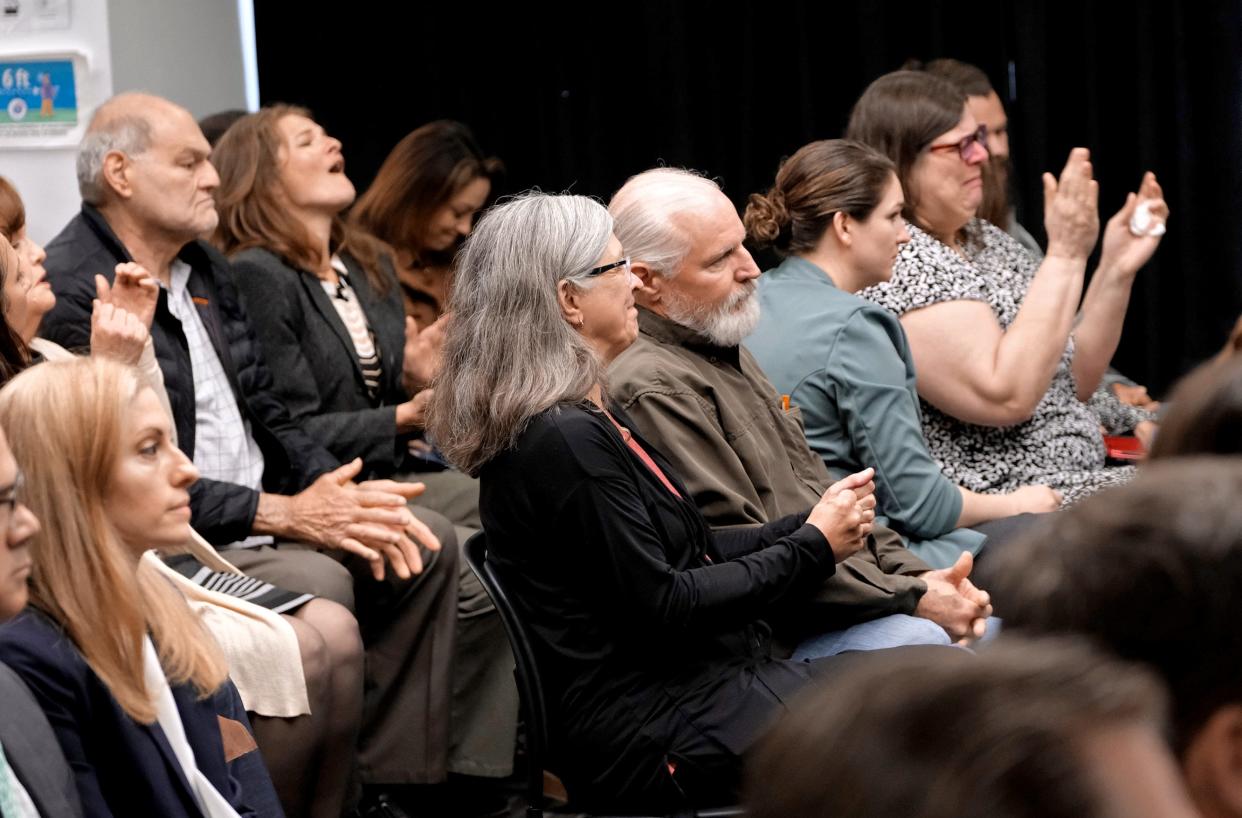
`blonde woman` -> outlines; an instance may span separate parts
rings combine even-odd
[[[23,372],[0,391],[0,412],[21,474],[16,491],[43,524],[33,550],[29,608],[0,630],[0,656],[28,685],[42,707],[75,774],[78,789],[87,815],[146,815],[229,818],[262,814],[246,804],[271,800],[270,785],[245,793],[227,764],[254,745],[242,722],[222,718],[220,706],[236,699],[222,653],[170,582],[139,558],[150,548],[176,546],[189,538],[189,489],[198,472],[171,440],[170,422],[151,388],[143,385],[132,368],[108,361],[77,359],[47,363]]]

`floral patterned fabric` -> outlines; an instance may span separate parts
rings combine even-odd
[[[920,400],[927,447],[948,478],[973,491],[990,493],[1007,492],[1028,484],[1046,484],[1062,492],[1067,505],[1107,485],[1124,482],[1133,476],[1134,467],[1106,467],[1101,425],[1105,419],[1110,432],[1125,431],[1147,415],[1140,410],[1123,406],[1110,395],[1095,395],[1090,406],[1078,399],[1071,367],[1075,339],[1069,337],[1050,386],[1029,420],[1013,426],[997,428],[965,423]],[[1009,328],[1016,316],[1040,261],[1006,233],[978,218],[967,225],[963,257],[927,233],[910,225],[911,241],[903,247],[890,279],[858,293],[901,317],[904,312],[948,301],[975,300],[988,304],[1003,329]]]

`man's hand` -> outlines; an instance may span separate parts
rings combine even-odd
[[[137,365],[149,336],[147,328],[132,313],[96,298],[93,302],[90,343],[92,355],[101,358],[106,358],[130,365]]]
[[[421,482],[412,483],[384,479],[364,481],[355,487],[361,491],[394,494],[402,497],[407,502],[421,496],[426,490],[425,484]],[[430,529],[407,508],[404,510],[410,515],[404,526],[405,533],[416,542],[429,550],[436,551],[441,550],[441,543]]]
[[[915,611],[915,615],[929,619],[944,628],[951,638],[960,644],[966,644],[983,636],[987,625],[986,620],[992,613],[990,597],[986,592],[976,588],[968,578],[973,568],[973,556],[968,552],[963,552],[952,568],[929,571],[919,576],[928,586]]]
[[[147,329],[151,327],[158,301],[159,289],[158,282],[139,264],[131,262],[116,265],[114,281],[111,286],[103,275],[95,275],[97,296],[101,302],[114,305],[123,309],[137,317]]]
[[[376,580],[383,579],[385,561],[389,562],[399,577],[405,580],[423,569],[417,541],[435,551],[440,543],[406,507],[406,497],[421,493],[421,484],[406,485],[385,481],[371,481],[358,486],[350,482],[362,469],[362,459],[356,459],[335,470],[322,475],[299,494],[286,498],[262,495],[255,533],[270,533],[353,553],[369,561]],[[390,485],[401,490],[389,490]]]
[[[403,363],[403,377],[407,391],[413,394],[430,383],[439,368],[444,338],[449,315],[445,314],[420,331],[414,319],[407,316],[405,320],[405,339]]]
[[[839,563],[864,547],[866,540],[872,529],[875,516],[874,469],[870,468],[848,476],[829,487],[811,511],[806,522],[818,528],[828,541],[834,555],[835,561]]]

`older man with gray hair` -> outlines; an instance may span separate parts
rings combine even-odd
[[[788,408],[742,343],[760,317],[755,281],[761,273],[743,244],[746,232],[732,204],[715,182],[685,170],[658,168],[633,176],[609,202],[617,236],[643,286],[634,293],[639,310],[639,339],[609,367],[609,391],[648,438],[678,467],[703,514],[713,526],[757,525],[810,508],[832,481],[821,459],[810,450],[798,416]],[[777,629],[787,643],[799,645],[794,655],[808,658],[849,650],[968,640],[982,635],[990,608],[988,596],[970,583],[971,557],[967,555],[954,567],[935,572],[910,552],[895,533],[878,525],[865,550],[847,560],[812,601],[789,611]]]
[[[161,291],[148,322],[175,422],[178,443],[203,475],[190,489],[193,526],[243,571],[293,592],[270,608],[294,611],[309,592],[335,601],[356,612],[367,651],[366,703],[360,740],[360,773],[367,784],[437,783],[445,777],[448,754],[452,655],[456,637],[458,557],[453,526],[437,514],[405,505],[423,487],[378,480],[354,484],[361,461],[342,465],[297,425],[271,390],[272,378],[233,284],[228,262],[202,238],[217,226],[213,193],[219,180],[209,160],[211,148],[188,110],[148,93],[126,93],[112,98],[97,109],[80,148],[77,169],[83,208],[47,247],[46,266],[57,304],[44,320],[43,335],[71,349],[88,345],[97,278],[110,279],[119,263],[137,261],[158,280]],[[207,572],[184,564],[179,567],[196,578]],[[322,639],[340,640],[338,633],[319,629]],[[350,713],[348,700],[337,715]],[[224,591],[238,583],[215,584]]]

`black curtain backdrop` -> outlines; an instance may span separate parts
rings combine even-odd
[[[1172,209],[1170,229],[1154,261],[1140,272],[1115,364],[1160,394],[1191,366],[1221,346],[1242,302],[1242,2],[1006,4],[863,2],[850,4],[780,0],[740,4],[648,1],[613,4],[332,4],[255,3],[261,101],[305,104],[331,133],[342,139],[351,179],[363,191],[392,145],[414,127],[437,118],[457,118],[472,126],[485,150],[503,158],[509,170],[502,194],[535,187],[597,196],[605,201],[628,176],[659,163],[695,168],[717,178],[740,209],[749,193],[769,187],[780,160],[810,140],[840,136],[853,102],[871,80],[910,58],[957,57],[987,70],[1008,109],[1022,221],[1043,239],[1040,171],[1059,170],[1074,145],[1091,147],[1101,190],[1101,223],[1113,214],[1147,168],[1156,171]]]

